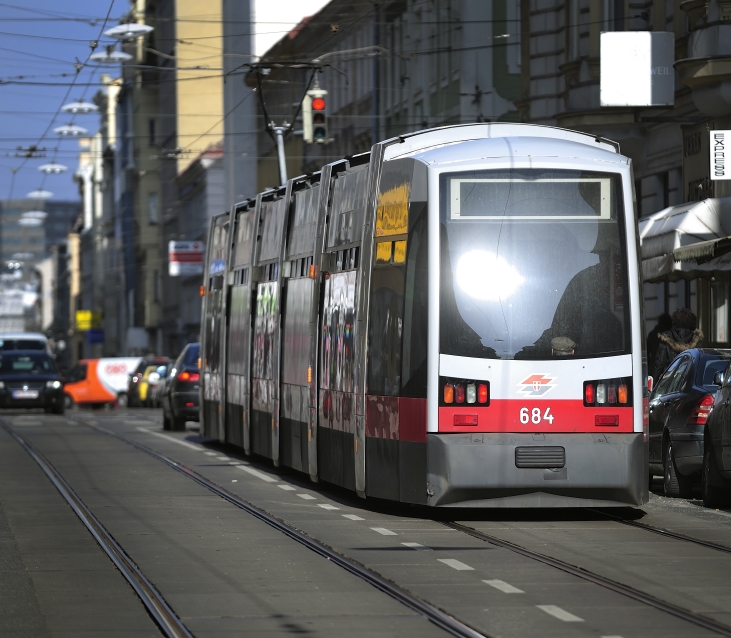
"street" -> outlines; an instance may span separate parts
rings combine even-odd
[[[442,635],[509,636],[692,636],[731,635],[731,578],[731,511],[705,510],[697,499],[666,499],[655,484],[649,504],[638,509],[598,510],[503,510],[429,509],[361,499],[351,493],[245,454],[235,448],[199,438],[197,425],[189,422],[187,432],[163,432],[161,411],[139,409],[96,411],[73,409],[63,417],[34,412],[0,414],[0,526],[3,576],[0,591],[0,633],[4,636],[165,636],[139,597],[28,451],[47,461],[168,606],[187,635],[437,636]]]

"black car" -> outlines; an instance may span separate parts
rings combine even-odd
[[[726,370],[731,359],[731,350],[707,349],[688,349],[677,356],[656,382],[650,398],[649,449],[650,475],[662,473],[664,480],[664,492],[666,496],[679,497],[690,497],[693,485],[699,479],[703,465],[704,447],[703,438],[706,424],[714,404],[714,395],[718,389],[716,373]]]
[[[139,390],[140,382],[145,371],[148,367],[166,365],[170,363],[170,359],[167,357],[148,356],[141,359],[135,371],[129,376],[127,396],[127,405],[130,407],[141,407],[142,403],[140,399]]]
[[[163,427],[167,430],[184,430],[186,421],[199,421],[199,392],[200,374],[199,367],[200,343],[191,343],[186,345],[182,352],[171,368],[169,376],[164,386],[162,397],[163,419]]]
[[[47,413],[64,414],[64,398],[63,383],[53,360],[46,352],[37,350],[11,350],[0,352],[0,408],[44,408]]]
[[[716,380],[720,386],[715,396],[715,404],[704,429],[702,476],[702,489],[704,506],[714,507],[731,502],[731,371],[727,370],[717,375]]]

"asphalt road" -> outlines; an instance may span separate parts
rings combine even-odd
[[[0,421],[40,450],[195,636],[285,635],[340,636],[428,636],[449,635],[415,610],[217,495],[166,464],[106,432],[113,433],[161,453],[443,611],[486,636],[524,636],[665,637],[731,635],[731,553],[622,524],[596,511],[437,511],[362,500],[352,494],[244,454],[236,449],[201,440],[193,423],[185,433],[163,432],[159,410],[94,411],[73,410],[65,418],[37,413],[2,413]],[[158,636],[163,635],[135,593],[32,458],[5,428],[0,430],[0,636]],[[647,507],[620,513],[632,520],[731,548],[731,511],[708,511],[696,500],[668,499],[654,494]],[[451,520],[617,583],[615,590],[444,525]],[[689,620],[627,595],[625,587],[689,613]],[[716,628],[699,626],[693,619],[708,619]]]

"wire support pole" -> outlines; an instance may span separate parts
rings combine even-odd
[[[285,152],[284,145],[284,135],[291,128],[287,125],[281,126],[276,126],[272,124],[270,128],[275,137],[277,150],[278,160],[280,178],[280,182],[283,186],[287,181],[287,173]]]

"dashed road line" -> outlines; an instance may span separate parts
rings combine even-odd
[[[418,551],[431,551],[431,548],[422,545],[418,543],[412,542],[402,542],[401,544],[403,545],[411,548]]]
[[[214,456],[218,453],[214,452],[207,451],[203,453],[208,456]]]
[[[135,429],[141,432],[159,437],[196,451],[203,451],[203,448],[199,446],[190,443],[162,433],[152,431],[146,428],[138,427]]]
[[[305,500],[316,500],[316,497],[309,495],[311,494],[306,494],[302,493],[304,494],[297,494],[297,496]]]
[[[451,567],[456,570],[464,571],[469,570],[474,571],[474,568],[467,565],[455,559],[437,559],[441,562]]]
[[[352,514],[343,514],[342,516],[350,520],[357,521],[361,521],[365,520],[365,519],[359,516]]]
[[[248,466],[242,465],[236,465],[235,467],[244,471],[266,482],[275,482],[279,479],[274,478]]]
[[[501,580],[495,579],[493,580],[483,580],[483,582],[505,593],[511,594],[518,593],[524,593],[524,591],[517,588]]]
[[[328,504],[318,504],[319,506],[320,507],[327,510],[339,510],[339,508],[335,506]]]
[[[297,489],[296,488],[290,485],[282,484],[280,484],[276,486],[280,488],[281,489],[287,491],[294,491]]]
[[[555,605],[537,605],[537,608],[558,619],[565,622],[584,622],[583,619]]]
[[[392,531],[385,528],[375,527],[371,527],[372,530],[382,535],[397,535],[397,533]]]

